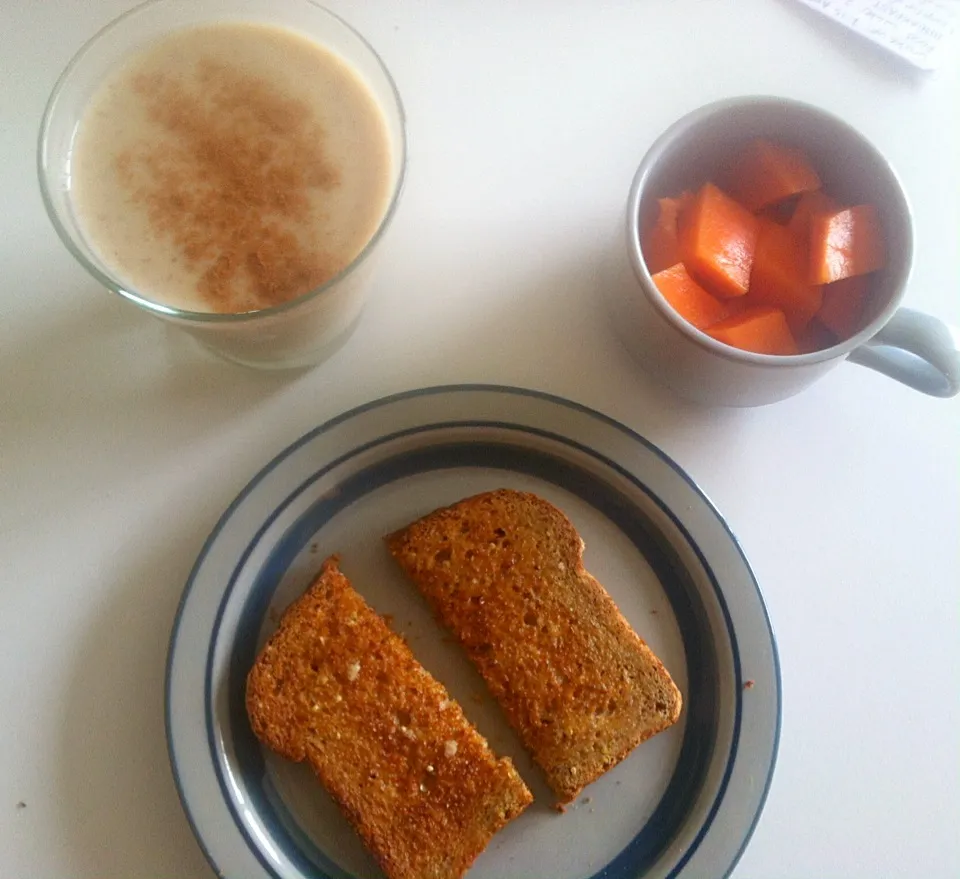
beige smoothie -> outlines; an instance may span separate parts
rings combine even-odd
[[[70,167],[73,210],[87,240],[113,276],[144,298],[186,311],[239,313],[259,310],[285,303],[323,284],[351,263],[375,233],[387,210],[393,176],[391,146],[383,114],[358,74],[335,54],[293,31],[269,25],[227,22],[173,32],[139,52],[100,84],[80,120]]]

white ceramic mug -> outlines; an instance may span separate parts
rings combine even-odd
[[[621,277],[607,285],[606,291],[615,325],[628,349],[647,371],[684,397],[709,405],[748,406],[768,404],[795,394],[846,359],[870,367],[927,394],[948,398],[960,392],[960,357],[957,332],[930,315],[900,307],[912,264],[913,237],[910,207],[896,175],[877,149],[845,122],[813,106],[770,96],[727,99],[701,108],[677,121],[653,144],[637,170],[626,206],[626,259],[621,255]],[[744,351],[722,344],[689,324],[672,309],[654,284],[641,251],[639,230],[657,208],[656,199],[696,187],[715,176],[720,163],[746,141],[760,135],[801,147],[811,158],[823,179],[825,191],[847,204],[871,202],[877,205],[888,243],[888,265],[877,275],[864,327],[850,338],[824,350],[793,356],[773,356]]]

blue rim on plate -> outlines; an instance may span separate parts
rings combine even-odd
[[[291,445],[258,473],[226,511],[205,544],[189,578],[175,617],[167,663],[165,724],[173,775],[189,822],[207,858],[221,877],[340,879],[351,876],[301,826],[275,783],[246,721],[243,697],[245,675],[270,624],[265,621],[278,587],[317,534],[340,514],[396,483],[446,472],[504,472],[560,490],[600,513],[649,564],[674,616],[686,664],[685,721],[669,780],[626,844],[603,858],[603,867],[570,874],[600,879],[729,875],[743,852],[762,809],[774,770],[780,730],[781,682],[775,640],[756,580],[730,528],[688,475],[657,448],[622,424],[583,406],[544,393],[508,387],[473,385],[428,388],[383,398],[334,418]],[[745,695],[743,674],[757,682]]]

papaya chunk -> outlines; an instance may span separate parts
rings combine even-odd
[[[655,274],[676,264],[681,260],[678,236],[678,222],[680,211],[692,198],[692,194],[686,191],[676,198],[669,197],[659,198],[657,214],[641,234],[641,246],[647,267],[651,274]]]
[[[701,187],[690,204],[681,214],[679,232],[681,257],[689,273],[711,293],[719,298],[730,298],[744,295],[748,288],[756,244],[758,221],[753,215],[709,181]]]
[[[811,219],[816,215],[833,213],[841,209],[841,205],[824,192],[819,190],[814,192],[806,193],[800,197],[788,224],[791,231],[809,241]]]
[[[761,220],[749,288],[746,298],[749,305],[765,305],[779,308],[784,312],[791,330],[795,334],[803,330],[820,308],[823,296],[821,287],[809,283],[807,279],[807,246],[805,240],[793,234],[790,229],[769,220]]]
[[[804,354],[826,349],[831,347],[839,341],[838,337],[815,317],[807,325],[804,329],[794,336],[800,353]]]
[[[654,275],[653,280],[660,292],[675,311],[697,329],[704,330],[731,315],[731,310],[727,303],[719,300],[704,289],[691,277],[682,263],[677,264]]]
[[[869,204],[864,204],[828,213],[822,213],[812,216],[810,224],[810,249],[809,280],[815,284],[829,284],[843,279],[873,272],[883,267],[886,260],[884,241],[876,206]]]
[[[751,212],[798,194],[821,189],[821,180],[809,159],[801,150],[758,137],[745,146],[734,161],[730,177],[730,194]]]
[[[790,330],[784,314],[780,309],[760,306],[746,309],[739,313],[716,324],[707,331],[710,336],[719,341],[731,346],[761,354],[792,355],[800,353],[797,344]]]
[[[864,275],[858,275],[823,286],[823,301],[817,316],[818,321],[835,333],[841,339],[849,338],[862,328],[869,292],[869,279]]]

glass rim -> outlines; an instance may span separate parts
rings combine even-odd
[[[165,5],[176,0],[146,0],[111,20],[88,38],[70,60],[57,79],[45,106],[41,121],[37,149],[37,171],[41,196],[46,211],[59,238],[78,262],[106,288],[147,311],[162,316],[197,323],[235,324],[281,314],[320,296],[348,277],[365,262],[385,233],[395,215],[406,178],[407,152],[406,113],[396,82],[379,53],[360,32],[339,15],[314,0],[299,0],[322,12],[350,32],[372,56],[387,82],[394,101],[399,121],[399,166],[390,199],[376,229],[356,256],[341,270],[321,284],[288,301],[262,309],[242,312],[209,312],[181,309],[152,300],[125,286],[93,264],[61,221],[47,182],[47,142],[50,126],[61,94],[77,67],[105,36],[123,21],[152,7]]]

